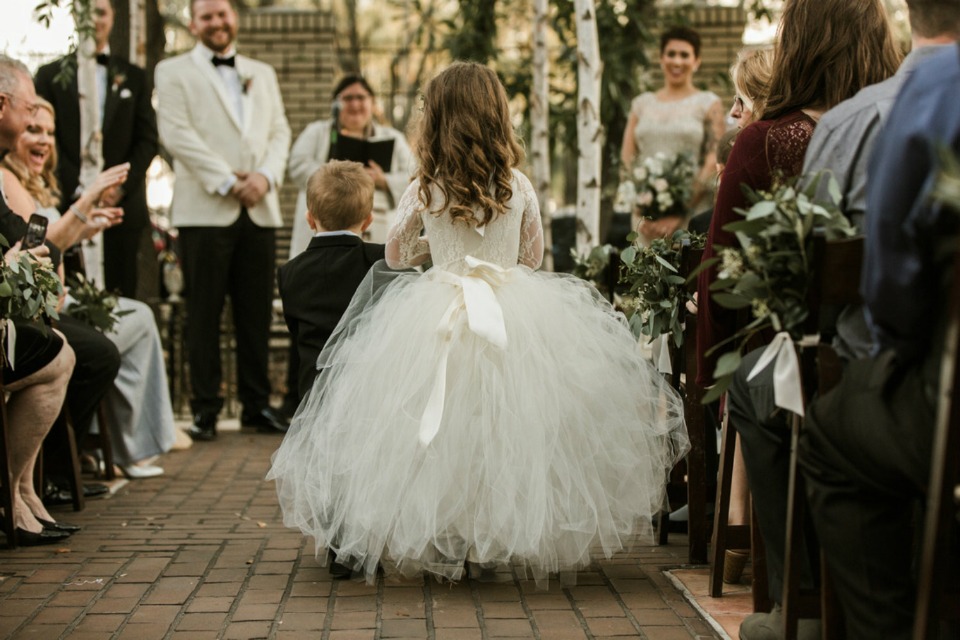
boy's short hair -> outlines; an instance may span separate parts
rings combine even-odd
[[[350,161],[331,160],[319,168],[307,181],[307,208],[311,216],[326,231],[344,230],[364,222],[372,212],[375,186],[373,180],[362,164]]]

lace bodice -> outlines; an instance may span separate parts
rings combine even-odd
[[[520,264],[536,269],[540,265],[543,255],[543,235],[537,196],[530,181],[520,171],[514,170],[513,195],[504,214],[496,217],[489,223],[481,227],[453,221],[445,207],[442,194],[434,186],[432,211],[426,210],[419,197],[420,181],[415,179],[408,187],[398,205],[396,224],[389,234],[386,251],[387,264],[393,268],[404,268],[421,264],[429,255],[434,265],[455,272],[466,270],[465,257],[470,256],[507,268]],[[420,236],[424,228],[427,235]]]
[[[671,155],[682,153],[692,153],[699,165],[703,161],[705,143],[709,138],[710,122],[708,116],[710,109],[719,99],[713,92],[701,91],[681,100],[665,102],[658,100],[654,93],[644,93],[634,99],[631,105],[631,112],[637,116],[637,123],[633,133],[637,148],[637,159],[641,160],[659,153]]]

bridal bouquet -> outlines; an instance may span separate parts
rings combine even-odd
[[[641,216],[654,220],[673,215],[683,215],[686,211],[686,205],[691,196],[693,182],[696,172],[696,166],[692,155],[684,153],[673,155],[659,153],[647,158],[634,168],[628,179],[622,182],[618,190],[615,210],[630,210],[634,207],[639,208]]]
[[[731,309],[750,309],[752,320],[729,339],[715,346],[712,351],[734,342],[737,347],[719,358],[714,373],[717,382],[704,399],[704,403],[718,398],[728,386],[741,361],[741,352],[751,338],[761,332],[769,330],[789,332],[795,340],[808,314],[807,297],[811,274],[809,259],[812,248],[814,230],[822,230],[827,240],[855,236],[855,229],[838,208],[841,196],[835,180],[831,176],[829,186],[830,202],[823,203],[814,201],[817,185],[822,176],[817,176],[804,190],[797,187],[798,179],[775,186],[770,192],[745,190],[752,205],[746,210],[738,210],[745,218],[726,225],[724,229],[735,233],[741,246],[718,248],[718,256],[709,264],[718,264],[718,278],[711,286],[711,297],[720,306]]]

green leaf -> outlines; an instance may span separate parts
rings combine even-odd
[[[777,211],[777,203],[772,201],[765,200],[756,203],[747,211],[746,220],[751,221],[768,217]]]
[[[751,301],[748,299],[738,295],[720,292],[712,294],[711,299],[722,307],[734,310],[746,308],[751,306]]]
[[[655,256],[656,261],[662,265],[666,268],[676,273],[677,269],[671,264],[658,255]]]
[[[703,405],[709,404],[719,399],[728,389],[732,381],[732,376],[727,378],[717,379],[715,384],[707,390],[701,401]]]
[[[714,372],[714,377],[719,378],[730,375],[736,372],[740,365],[742,360],[739,351],[731,351],[720,356],[717,361]]]

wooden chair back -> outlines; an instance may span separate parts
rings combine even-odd
[[[797,465],[797,448],[802,420],[794,415],[792,426],[784,568],[783,603],[784,637],[788,640],[796,640],[799,618],[814,617],[823,619],[823,639],[828,640],[841,633],[840,613],[821,554],[821,589],[805,590],[800,589],[800,567],[805,555],[806,501],[804,482]],[[827,241],[821,234],[814,237],[810,262],[812,274],[807,300],[809,314],[805,323],[805,334],[818,333],[822,312],[825,307],[857,304],[861,302],[859,290],[864,244],[862,237],[831,241]],[[839,377],[838,361],[828,345],[821,344],[815,349],[804,349],[801,354],[801,371],[807,400],[815,393],[826,393]]]
[[[956,620],[960,615],[957,605],[960,593],[948,589],[947,577],[951,576],[953,535],[956,531],[960,501],[960,401],[960,376],[957,368],[960,357],[960,253],[954,260],[953,280],[948,301],[948,322],[943,357],[926,508],[923,528],[917,602],[914,626],[914,640],[923,640],[936,636],[938,621],[941,617]]]

